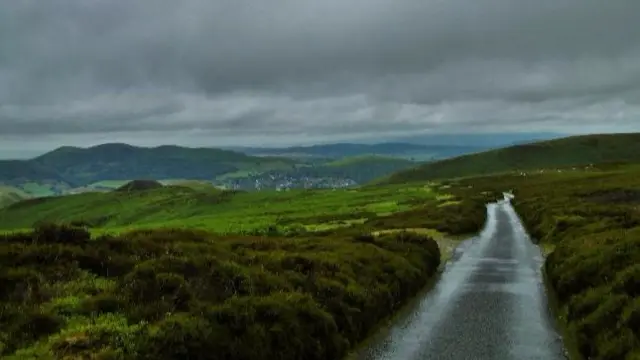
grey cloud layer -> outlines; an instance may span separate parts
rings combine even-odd
[[[606,122],[612,129],[633,128],[640,113],[640,2],[636,0],[474,0],[358,0],[348,1],[276,0],[272,1],[226,0],[24,0],[0,0],[0,135],[34,136],[44,133],[73,134],[203,130],[219,136],[327,134],[398,131],[503,128],[581,129]]]

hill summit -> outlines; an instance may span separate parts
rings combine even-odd
[[[133,180],[118,188],[114,191],[121,192],[127,192],[142,191],[151,190],[164,187],[160,182],[153,180]]]

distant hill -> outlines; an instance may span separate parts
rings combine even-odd
[[[97,191],[111,191],[134,179],[146,179],[160,181],[175,179],[205,181],[226,188],[251,189],[274,189],[282,187],[333,187],[355,182],[361,184],[416,165],[416,161],[423,161],[473,152],[480,149],[461,146],[425,146],[399,143],[369,144],[338,144],[280,149],[254,149],[252,154],[236,151],[211,148],[191,148],[175,146],[162,146],[149,148],[113,143],[84,148],[65,146],[29,160],[0,161],[0,184],[15,186],[34,196],[46,196]]]
[[[106,144],[86,149],[70,147],[63,147],[31,160],[43,166],[56,169],[65,177],[83,185],[93,183],[104,179],[117,180],[145,178],[158,180],[175,178],[194,179],[212,179],[223,174],[249,168],[258,168],[266,170],[294,167],[295,162],[289,159],[269,157],[256,157],[237,152],[212,148],[190,148],[174,146],[163,146],[152,148],[145,148],[122,144]]]
[[[467,155],[430,163],[396,173],[378,182],[382,183],[402,183],[406,182],[480,175],[517,170],[526,170],[608,162],[640,162],[640,133],[630,133],[626,134],[602,134],[575,136],[514,146]]]
[[[0,160],[0,183],[11,184],[27,181],[57,181],[64,182],[68,181],[54,168],[42,165],[34,161],[16,160]]]
[[[89,148],[63,147],[30,160],[22,160],[0,161],[0,184],[5,184],[23,187],[26,183],[47,183],[60,188],[82,187],[105,180],[112,181],[138,179],[180,179],[211,180],[223,174],[248,170],[261,172],[279,169],[292,169],[298,162],[288,158],[250,156],[243,153],[213,148],[190,148],[174,146],[163,146],[152,148],[137,147],[125,144],[105,144]],[[43,190],[41,195],[50,195]],[[51,194],[57,193],[51,189]],[[65,186],[56,186],[61,183]]]
[[[116,189],[115,191],[120,192],[126,192],[143,191],[157,189],[164,187],[160,182],[153,180],[133,180]]]
[[[347,157],[325,163],[319,166],[311,167],[305,167],[294,170],[296,174],[312,177],[318,176],[327,176],[352,179],[359,184],[366,183],[381,176],[416,166],[416,162],[400,158],[372,155],[355,156]]]
[[[391,141],[432,146],[456,146],[480,148],[486,149],[503,147],[518,144],[562,138],[568,136],[565,134],[550,132],[496,132],[492,133],[450,133],[428,134],[408,135],[396,137]]]
[[[29,195],[23,191],[17,188],[6,186],[0,186],[0,208],[9,205],[29,198]]]
[[[438,159],[475,152],[486,149],[486,147],[479,147],[459,145],[437,145],[433,146],[404,143],[354,144],[356,143],[338,143],[332,144],[278,148],[262,148],[258,147],[250,148],[234,148],[235,150],[243,152],[250,155],[263,156],[267,155],[300,158],[310,157],[317,158],[337,158],[367,155],[374,155],[413,158],[417,160]]]
[[[221,187],[246,190],[263,189],[304,188],[322,188],[349,187],[367,183],[373,180],[393,173],[398,171],[416,166],[418,162],[396,157],[373,155],[362,155],[358,156],[345,157],[328,161],[324,159],[305,166],[299,166],[294,169],[283,171],[271,171],[258,174],[246,174],[242,176],[218,179],[215,184]]]
[[[212,182],[201,180],[176,179],[175,179],[173,180],[164,180],[159,182],[165,186],[180,187],[189,188],[195,190],[205,190],[210,192],[213,191],[217,191],[221,190],[217,188],[212,184]]]

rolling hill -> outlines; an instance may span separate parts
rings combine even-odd
[[[10,160],[0,161],[0,183],[18,187],[34,195],[41,196],[60,194],[69,189],[82,187],[105,180],[114,181],[128,181],[134,179],[151,179],[155,180],[174,179],[213,180],[220,175],[249,170],[259,172],[291,169],[301,162],[290,159],[274,157],[257,157],[231,151],[211,148],[189,148],[174,146],[163,146],[152,148],[145,148],[122,144],[106,144],[88,148],[62,147],[30,160]]]
[[[296,162],[290,159],[270,157],[254,157],[242,153],[212,148],[190,148],[174,146],[163,146],[152,148],[145,148],[122,144],[105,144],[86,149],[69,147],[63,147],[31,160],[37,164],[49,168],[57,169],[64,177],[81,185],[85,185],[106,179],[111,180],[126,180],[142,178],[154,179],[158,180],[179,178],[190,179],[213,179],[218,176],[227,173],[245,169],[257,169],[261,170],[284,169],[292,168]]]
[[[376,178],[415,166],[416,162],[400,158],[386,156],[372,155],[362,155],[346,157],[324,163],[318,166],[310,167],[301,167],[291,171],[298,176],[315,177],[327,176],[331,177],[352,179],[359,184],[366,183]]]
[[[26,181],[50,181],[67,182],[68,180],[61,175],[55,168],[45,166],[34,161],[16,160],[0,160],[0,183],[11,184],[15,184],[22,183]]]
[[[392,141],[433,146],[453,146],[472,147],[488,149],[491,148],[501,148],[506,146],[560,138],[569,136],[566,134],[551,132],[495,132],[491,133],[443,133],[413,134],[394,137]]]
[[[6,186],[0,186],[0,208],[29,198],[29,195],[23,191],[17,188]]]
[[[516,145],[504,148],[427,163],[420,166],[395,173],[387,178],[375,182],[377,183],[404,183],[408,182],[491,174],[517,170],[529,170],[573,166],[612,162],[640,162],[640,133],[625,133],[623,134],[600,134],[575,136],[526,144]]]
[[[406,159],[394,157],[374,155],[361,155],[359,156],[345,157],[333,160],[318,160],[304,166],[298,166],[290,170],[279,170],[260,173],[229,174],[235,176],[225,176],[216,180],[216,186],[246,190],[259,189],[306,188],[325,188],[346,187],[364,184],[386,175],[415,166],[416,162]]]
[[[362,155],[346,157],[302,159],[271,156],[254,156],[234,151],[211,148],[189,148],[174,146],[163,146],[152,148],[137,147],[125,144],[106,144],[88,148],[62,147],[30,160],[0,161],[0,183],[19,188],[34,196],[46,196],[98,191],[110,191],[136,179],[146,179],[160,181],[164,183],[176,181],[198,181],[215,182],[219,187],[249,189],[274,189],[282,187],[342,187],[348,182],[360,184],[413,166],[417,163],[404,158],[374,155]]]

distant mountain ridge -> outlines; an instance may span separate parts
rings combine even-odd
[[[93,184],[105,181],[128,181],[138,179],[161,180],[199,180],[214,182],[217,186],[228,187],[253,188],[250,182],[261,183],[257,188],[266,188],[261,184],[280,182],[290,184],[303,184],[318,183],[337,184],[348,180],[361,184],[391,173],[413,167],[418,161],[431,161],[479,152],[488,149],[458,141],[453,144],[433,145],[415,144],[400,142],[387,142],[375,144],[342,143],[276,148],[192,148],[173,145],[165,145],[153,147],[141,147],[120,143],[109,143],[85,148],[65,146],[28,160],[0,160],[0,183],[22,189],[32,196],[42,196],[81,191],[91,191]],[[527,140],[532,136],[511,136],[511,140]]]
[[[604,163],[611,162],[625,162],[640,163],[640,133],[621,133],[619,134],[599,134],[574,136],[557,139],[535,142],[531,142],[478,153],[465,155],[425,164],[393,174],[387,178],[379,180],[375,183],[401,183],[491,174],[495,173],[519,170],[530,170]]]
[[[93,191],[95,184],[107,181],[111,183],[124,182],[138,179],[159,180],[203,180],[222,187],[235,186],[242,184],[242,188],[251,188],[248,182],[273,183],[276,178],[287,179],[287,183],[317,182],[324,178],[339,183],[341,179],[363,183],[384,175],[413,166],[415,162],[408,159],[378,155],[360,155],[363,151],[362,145],[340,144],[337,148],[334,161],[323,156],[311,159],[271,155],[255,156],[237,151],[213,148],[190,148],[171,145],[152,147],[140,147],[119,143],[111,143],[84,148],[64,146],[29,160],[14,160],[0,161],[0,183],[22,189],[34,196],[40,196],[89,191]],[[402,144],[385,144],[382,148],[391,150],[424,149],[419,146],[406,146]],[[376,146],[365,146],[366,150]],[[359,155],[347,156],[352,153]]]
[[[368,155],[395,156],[396,157],[419,157],[424,160],[429,159],[437,159],[480,151],[488,148],[484,147],[455,145],[424,145],[399,142],[388,142],[386,143],[369,144],[341,143],[276,148],[256,147],[238,147],[230,149],[243,152],[250,155],[263,156],[267,155],[276,156],[301,157],[335,158]]]
[[[128,180],[141,178],[158,179],[184,178],[197,180],[202,179],[212,179],[219,175],[248,168],[263,168],[267,170],[282,168],[287,169],[295,167],[296,162],[290,159],[274,157],[256,157],[233,151],[211,148],[190,148],[168,145],[151,148],[146,148],[114,143],[85,148],[70,147],[65,146],[29,160],[10,160],[0,161],[0,183],[16,185],[31,181],[51,181],[65,183],[74,186],[84,186],[100,180]]]
[[[452,133],[426,134],[408,135],[395,137],[393,141],[413,144],[435,146],[467,146],[487,149],[492,148],[499,148],[513,145],[561,138],[569,136],[568,134],[553,132],[488,132],[486,133]]]

